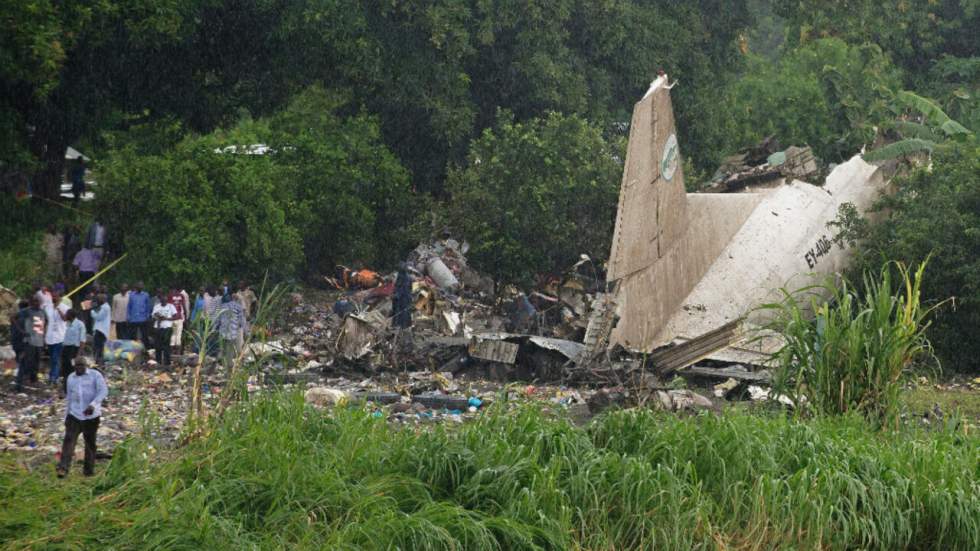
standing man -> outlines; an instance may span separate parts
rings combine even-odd
[[[177,317],[173,322],[170,344],[171,348],[177,347],[179,355],[183,353],[182,335],[185,323],[189,313],[189,305],[186,296],[187,295],[175,286],[170,289],[167,299],[176,311]]]
[[[119,292],[112,296],[112,304],[111,308],[112,318],[112,329],[109,336],[118,339],[130,339],[127,320],[127,314],[129,294],[129,288],[127,284],[123,283],[120,288]],[[114,329],[114,335],[111,333]]]
[[[171,359],[171,339],[174,322],[178,317],[176,306],[169,302],[163,288],[159,288],[157,292],[158,301],[153,308],[152,312],[152,316],[154,332],[154,340],[155,355],[157,363],[164,366],[169,366]]]
[[[80,433],[83,437],[85,448],[83,475],[88,476],[93,475],[96,455],[96,438],[100,420],[102,402],[107,396],[108,390],[104,377],[98,370],[88,368],[88,360],[84,357],[75,362],[74,372],[68,376],[66,393],[67,409],[65,423],[65,432],[60,461],[57,468],[57,477],[62,478],[68,474],[73,458],[75,446]]]
[[[10,339],[11,345],[14,351],[17,368],[15,379],[15,385],[24,369],[23,366],[24,353],[27,345],[26,342],[27,335],[24,329],[24,321],[29,304],[27,300],[20,300],[18,304],[18,311],[10,317]]]
[[[140,340],[148,349],[151,344],[149,332],[150,327],[151,301],[149,294],[144,291],[144,283],[141,281],[136,284],[135,290],[130,292],[127,305],[127,323],[130,333],[130,338]]]
[[[100,253],[104,253],[104,249],[106,241],[106,233],[104,225],[100,222],[99,218],[95,218],[88,228],[86,233],[85,246],[87,248],[96,250]]]
[[[244,314],[247,320],[251,320],[254,314],[253,309],[257,302],[257,297],[245,281],[239,281],[238,290],[235,297],[243,307]]]
[[[67,328],[62,349],[61,365],[62,377],[62,389],[66,390],[67,378],[74,369],[74,362],[80,349],[85,342],[86,330],[84,323],[78,318],[75,309],[69,309],[66,314]]]
[[[62,252],[64,241],[64,236],[57,229],[54,225],[49,225],[43,238],[43,248],[45,255],[45,264],[47,268],[47,272],[55,279],[61,278],[62,274]]]
[[[95,306],[92,313],[93,323],[93,352],[95,361],[97,365],[101,365],[103,361],[104,347],[110,333],[111,315],[111,311],[110,307],[107,303],[107,298],[105,294],[101,293],[95,296]]]
[[[86,248],[82,248],[75,256],[73,260],[73,264],[77,270],[78,284],[85,283],[98,272],[102,258],[101,250]],[[83,294],[86,289],[82,289]]]
[[[222,354],[226,369],[230,370],[233,358],[237,357],[243,343],[246,322],[243,308],[240,303],[230,295],[224,295],[220,308],[217,313],[218,332],[221,340]]]
[[[77,204],[85,191],[85,182],[84,178],[86,169],[83,157],[78,157],[76,164],[73,166],[69,175],[71,184],[71,190],[73,197],[73,202]]]
[[[394,293],[392,303],[392,315],[395,326],[403,329],[411,326],[412,322],[412,311],[414,307],[412,300],[412,278],[408,273],[406,265],[403,262],[399,267],[394,287]]]
[[[39,306],[43,308],[48,305],[53,303],[52,301],[52,297],[50,288],[39,282],[35,284],[34,295],[39,301]]]
[[[22,355],[22,369],[18,370],[15,383],[17,392],[22,391],[22,385],[25,379],[31,382],[37,382],[39,368],[41,360],[41,354],[45,344],[47,317],[45,311],[41,308],[40,301],[36,294],[30,298],[29,306],[23,315],[24,349]]]
[[[45,343],[50,360],[50,367],[48,381],[53,387],[57,382],[60,374],[60,361],[67,328],[67,313],[70,309],[61,302],[61,296],[57,290],[52,290],[52,304],[43,307],[47,318],[47,326],[45,334]]]

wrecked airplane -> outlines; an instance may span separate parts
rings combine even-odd
[[[662,372],[673,371],[706,358],[758,364],[767,345],[749,341],[741,321],[760,304],[773,300],[780,287],[799,288],[841,271],[850,259],[850,251],[834,242],[827,224],[836,218],[840,206],[849,202],[864,212],[890,183],[886,170],[866,162],[858,155],[832,169],[822,187],[795,179],[792,171],[775,182],[768,178],[765,184],[740,186],[737,193],[686,193],[667,76],[660,76],[634,108],[607,277],[614,292],[618,319],[608,341],[630,349],[653,353],[652,358]]]

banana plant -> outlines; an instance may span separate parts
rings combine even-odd
[[[965,139],[973,134],[970,130],[950,117],[932,100],[908,91],[900,91],[895,96],[896,107],[903,113],[913,112],[920,114],[917,121],[901,119],[892,124],[892,128],[902,135],[903,139],[868,152],[863,155],[864,161],[871,162],[889,160],[920,152],[930,152],[950,141],[959,141]]]

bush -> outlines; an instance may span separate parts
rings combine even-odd
[[[733,122],[731,149],[757,142],[768,135],[774,135],[784,146],[806,144],[812,146],[817,155],[829,162],[837,162],[853,155],[861,146],[874,138],[874,126],[891,119],[890,104],[891,91],[900,88],[899,73],[876,46],[851,46],[838,39],[821,39],[804,45],[783,55],[777,63],[762,57],[754,58],[745,76],[731,87],[729,98]]]
[[[334,114],[343,102],[316,88],[299,95],[286,110],[271,118],[255,121],[247,119],[232,128],[204,136],[191,136],[157,153],[147,153],[133,145],[116,149],[98,171],[100,186],[95,208],[129,256],[116,277],[141,278],[161,283],[177,280],[196,282],[215,281],[224,277],[259,279],[267,270],[274,279],[331,270],[337,262],[353,260],[390,265],[412,245],[409,231],[417,201],[409,190],[408,174],[381,143],[376,120],[365,116],[341,117]],[[263,154],[245,153],[255,143],[269,147]]]
[[[470,256],[476,266],[498,278],[511,281],[528,281],[536,274],[562,269],[572,264],[584,253],[597,260],[608,257],[622,168],[622,142],[608,142],[599,130],[580,117],[552,113],[543,118],[520,123],[501,115],[495,129],[485,131],[482,137],[472,143],[466,165],[450,170],[448,181],[452,225],[472,244]]]
[[[922,307],[920,300],[925,262],[912,274],[901,264],[887,264],[876,277],[866,273],[862,294],[844,279],[838,286],[831,281],[824,285],[793,292],[783,291],[784,301],[762,306],[760,312],[773,316],[763,327],[784,339],[784,345],[771,357],[777,369],[773,385],[775,393],[788,393],[798,406],[798,411],[810,410],[825,414],[841,414],[857,412],[875,421],[893,422],[897,420],[902,375],[918,360],[928,356],[932,350],[925,336],[930,309]],[[899,275],[895,286],[893,270]]]

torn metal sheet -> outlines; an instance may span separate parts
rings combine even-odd
[[[537,336],[530,336],[528,341],[542,348],[558,352],[571,361],[575,362],[586,349],[584,344],[572,341],[554,338]]]
[[[468,351],[470,355],[475,358],[498,362],[508,364],[514,364],[520,347],[518,344],[512,343],[502,340],[476,340],[470,344]]]
[[[371,323],[359,316],[351,315],[345,319],[337,339],[337,351],[345,358],[349,360],[359,359],[370,353],[376,341],[375,332],[372,327]]]
[[[584,344],[568,340],[534,335],[496,332],[474,334],[475,342],[498,342],[502,341],[518,345],[528,343],[543,349],[558,352],[568,360],[576,361],[587,348]]]

